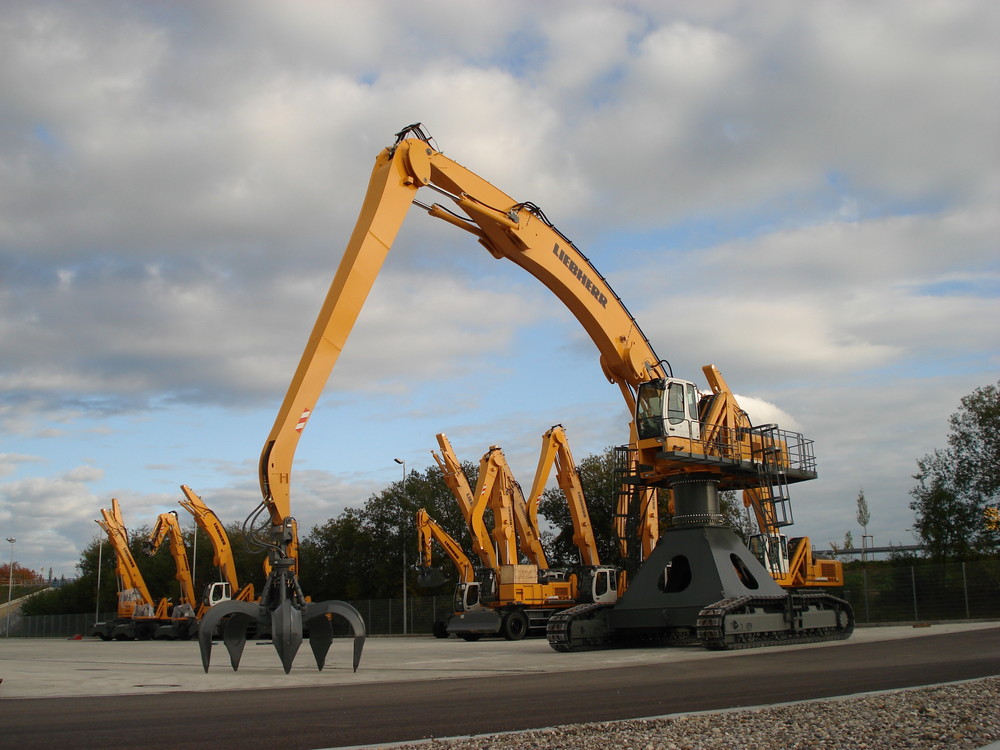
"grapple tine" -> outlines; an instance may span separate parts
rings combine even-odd
[[[229,614],[234,616],[226,624],[224,630],[224,641],[228,651],[233,669],[237,670],[245,641],[245,634],[247,626],[251,620],[256,618],[259,611],[258,605],[246,602],[229,601],[218,604],[210,608],[203,616],[199,624],[198,637],[203,667],[206,673],[209,669],[214,632],[220,621]],[[242,639],[237,648],[236,643]]]
[[[324,614],[307,619],[305,625],[309,633],[309,642],[318,668],[321,672],[325,664],[326,657],[333,640],[333,629],[330,621]]]
[[[223,630],[223,640],[230,657],[230,661],[234,671],[237,671],[246,642],[247,627],[252,618],[247,614],[236,613],[226,623]]]
[[[209,671],[212,645],[212,627],[206,628],[205,618],[209,617],[207,613],[199,625],[199,631],[198,635],[201,658],[203,668],[206,673]]]
[[[296,654],[303,640],[302,612],[286,599],[271,612],[272,634],[272,640],[283,666],[285,673],[289,673]]]
[[[237,671],[246,642],[247,626],[255,619],[261,632],[267,631],[269,619],[271,639],[286,674],[290,673],[296,655],[304,638],[304,623],[310,630],[310,645],[318,668],[322,671],[333,639],[333,628],[328,615],[339,615],[350,623],[354,636],[353,670],[357,672],[365,639],[365,627],[361,616],[353,606],[341,601],[310,603],[303,594],[295,571],[296,559],[288,551],[295,538],[295,521],[289,517],[280,525],[272,525],[271,534],[273,541],[269,560],[271,568],[258,602],[227,601],[213,606],[203,616],[199,633],[199,642],[204,670],[209,669],[213,633],[225,616],[231,617],[223,629],[223,639],[229,653],[232,667]]]
[[[363,648],[365,641],[365,635],[357,636],[354,637],[353,650],[353,671],[356,672],[360,663]]]
[[[311,623],[321,618],[326,621],[325,615],[329,613],[344,618],[350,625],[354,636],[353,659],[353,670],[356,672],[359,665],[366,637],[365,624],[359,612],[349,603],[338,600],[332,600],[308,604],[306,619],[307,623]],[[332,625],[327,621],[325,626],[329,631],[329,637],[332,641]],[[323,652],[325,664],[325,655],[331,643],[327,641]],[[310,624],[310,641],[312,641],[312,628]],[[318,655],[317,657],[318,666],[322,669]],[[317,646],[313,646],[314,654]]]

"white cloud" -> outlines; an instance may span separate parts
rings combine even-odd
[[[6,453],[0,455],[0,476],[8,476],[16,472],[19,466],[23,464],[40,463],[44,463],[43,457],[21,454],[12,454]]]
[[[240,2],[162,6],[49,1],[0,9],[0,419],[4,512],[50,519],[58,539],[86,543],[98,508],[115,491],[138,520],[176,499],[162,485],[169,465],[195,474],[234,519],[256,504],[254,450],[243,456],[248,411],[270,411],[286,386],[358,210],[373,159],[401,126],[421,120],[445,152],[519,200],[533,200],[596,261],[679,376],[714,361],[765,421],[799,425],[821,445],[822,479],[805,487],[797,519],[824,529],[851,522],[856,484],[866,489],[884,534],[901,533],[912,461],[939,443],[958,396],[994,377],[998,363],[996,132],[1000,132],[1000,109],[991,105],[1000,65],[995,43],[1000,7],[989,4],[835,3],[643,2],[501,3]],[[401,414],[365,413],[383,427],[351,426],[367,440],[393,438],[423,456],[434,431],[453,425],[474,458],[496,441],[529,472],[543,428],[564,420],[579,457],[620,441],[623,416],[615,389],[599,390],[590,345],[547,294],[507,264],[494,264],[472,240],[416,215],[409,217],[326,391],[331,426],[357,418],[371,394],[391,394]],[[303,443],[301,506],[306,515],[361,502],[384,477],[363,467],[346,476],[317,443]],[[141,415],[146,426],[121,422],[121,414]],[[58,526],[59,508],[79,526]]]

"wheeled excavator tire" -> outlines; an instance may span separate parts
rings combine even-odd
[[[527,633],[529,628],[529,623],[527,615],[522,610],[513,610],[504,614],[501,625],[501,632],[504,638],[509,641],[517,641],[523,639]]]

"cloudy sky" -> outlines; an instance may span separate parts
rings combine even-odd
[[[809,535],[821,548],[857,529],[855,498],[864,488],[876,544],[912,544],[909,492],[917,458],[945,444],[948,416],[971,389],[997,381],[1000,349],[1000,90],[1000,5],[993,2],[572,1],[106,2],[32,0],[0,4],[0,533],[16,538],[15,559],[27,567],[72,576],[80,548],[99,533],[93,519],[117,496],[130,527],[149,523],[182,498],[177,485],[188,483],[227,521],[241,520],[259,502],[256,461],[359,210],[374,157],[404,125],[421,121],[439,148],[519,200],[536,202],[609,280],[674,372],[702,384],[701,365],[715,362],[757,421],[778,421],[815,439],[821,478],[793,488],[794,535]],[[475,461],[492,444],[502,445],[522,484],[530,484],[543,431],[563,423],[577,459],[625,440],[628,420],[618,389],[602,379],[594,347],[562,305],[528,274],[490,257],[471,238],[412,210],[297,451],[292,510],[308,530],[401,477],[395,457],[419,471],[431,464],[436,432],[446,431],[461,458]]]

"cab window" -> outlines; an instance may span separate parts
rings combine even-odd
[[[608,578],[607,571],[599,571],[596,576],[595,587],[595,596],[598,597],[603,596],[608,590]]]
[[[638,436],[643,439],[663,436],[663,405],[664,389],[661,381],[651,381],[640,385],[637,396],[636,417]]]
[[[686,384],[686,398],[689,418],[698,422],[699,417],[698,410],[698,397],[697,390],[694,385],[689,383],[690,384]]]
[[[668,388],[667,401],[667,413],[668,419],[671,424],[678,424],[685,420],[686,416],[685,409],[685,388],[683,383],[670,383]]]

